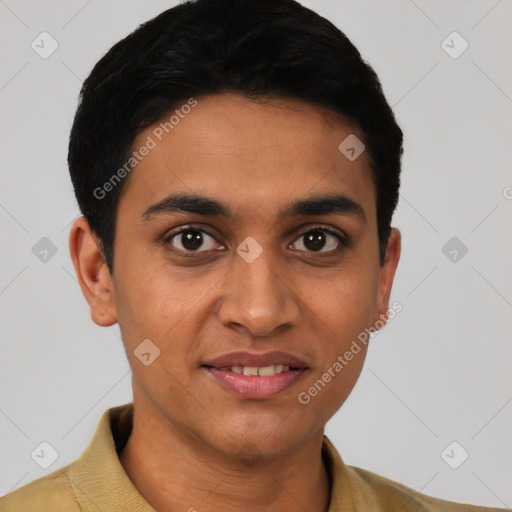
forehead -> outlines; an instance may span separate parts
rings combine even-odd
[[[328,111],[299,100],[280,98],[254,101],[234,94],[222,94],[196,98],[196,105],[188,109],[178,106],[161,120],[137,135],[132,149],[136,151],[145,146],[150,148],[132,170],[120,201],[120,208],[130,205],[141,215],[151,205],[168,195],[176,192],[217,198],[241,214],[246,210],[271,213],[282,209],[282,204],[311,195],[341,193],[365,203],[371,214],[374,207],[375,195],[368,154],[364,152],[354,160],[349,160],[339,149],[340,144],[349,137],[365,138],[356,126]]]

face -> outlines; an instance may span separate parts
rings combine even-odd
[[[379,265],[375,190],[366,152],[351,162],[337,147],[351,133],[363,140],[361,132],[354,126],[314,106],[297,100],[275,99],[270,102],[254,102],[233,94],[199,97],[195,106],[167,133],[156,124],[138,135],[133,148],[155,144],[131,172],[118,206],[111,297],[90,302],[92,308],[108,309],[119,324],[133,375],[134,397],[158,414],[167,427],[180,434],[194,437],[223,454],[236,454],[245,446],[255,446],[259,452],[275,456],[322,432],[326,422],[346,400],[361,371],[366,352],[365,344],[349,360],[345,356],[360,333],[387,314],[390,289],[399,255],[399,231],[393,230],[384,265]],[[147,365],[136,357],[142,350]]]

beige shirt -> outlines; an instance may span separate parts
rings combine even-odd
[[[108,409],[103,415],[91,442],[79,458],[69,465],[28,484],[0,499],[0,512],[155,512],[152,508],[136,490],[119,461],[118,454],[124,446],[131,432],[133,417],[133,403]],[[433,512],[448,511],[487,512],[505,510],[458,504],[426,496],[398,483],[362,469],[345,465],[337,451],[325,435],[322,451],[331,482],[331,498],[328,512]]]

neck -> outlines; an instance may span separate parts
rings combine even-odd
[[[326,512],[329,506],[330,486],[328,475],[321,456],[323,432],[318,433],[282,455],[269,458],[261,457],[242,459],[224,454],[208,446],[198,438],[181,430],[162,418],[149,407],[134,400],[134,422],[131,435],[120,456],[120,461],[130,479],[137,490],[152,507],[161,512],[189,511],[212,512],[220,510],[224,512],[297,511]]]

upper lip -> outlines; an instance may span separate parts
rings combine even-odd
[[[283,351],[271,351],[259,353],[253,353],[241,351],[236,351],[223,354],[213,359],[206,361],[202,366],[209,366],[218,368],[238,366],[263,367],[273,365],[283,365],[295,368],[306,368],[306,363],[299,358]]]

